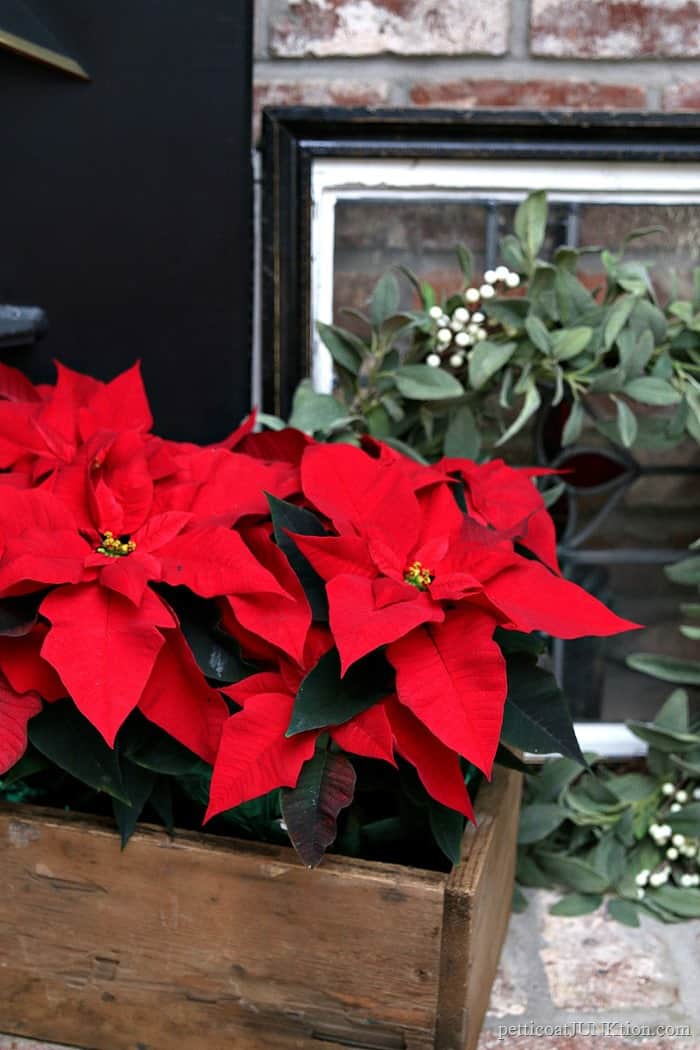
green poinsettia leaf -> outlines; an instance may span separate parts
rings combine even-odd
[[[383,652],[376,652],[356,662],[342,678],[340,659],[337,649],[331,649],[318,662],[302,681],[296,696],[289,726],[286,735],[290,737],[298,733],[342,724],[373,705],[392,692],[392,672]]]
[[[103,791],[126,804],[130,801],[123,783],[116,751],[109,747],[101,735],[79,711],[69,699],[46,704],[41,712],[28,722],[29,739],[33,746],[53,763],[76,779],[97,791]]]
[[[29,633],[37,622],[39,606],[46,592],[42,590],[41,594],[32,594],[8,598],[0,599],[0,636],[20,637]]]
[[[551,674],[521,657],[508,660],[508,696],[505,704],[502,737],[505,742],[518,749],[539,754],[559,753],[586,765],[574,732],[570,714],[564,695]]]
[[[304,863],[312,868],[319,864],[326,850],[335,840],[337,833],[337,819],[340,812],[352,803],[356,779],[355,771],[349,760],[343,755],[324,750],[317,750],[312,758],[304,764],[295,789],[283,788],[281,794],[281,811],[292,844]]]
[[[123,759],[121,764],[122,780],[125,793],[129,799],[129,805],[115,798],[112,799],[113,812],[121,837],[122,848],[124,848],[132,835],[140,818],[146,803],[153,790],[156,780],[157,774],[152,770]]]
[[[431,798],[428,809],[430,828],[436,843],[447,858],[455,866],[460,863],[462,841],[464,833],[465,819],[461,814],[443,805]]]
[[[276,543],[286,556],[300,581],[310,605],[314,620],[328,620],[328,605],[324,582],[298,548],[289,533],[294,533],[299,535],[322,536],[326,534],[322,524],[312,512],[280,499],[268,493],[266,496],[270,510]]]

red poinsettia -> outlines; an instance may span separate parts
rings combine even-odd
[[[302,490],[309,503],[333,523],[335,534],[321,537],[294,535],[295,543],[326,583],[332,631],[344,670],[379,646],[387,645],[387,657],[396,670],[397,698],[447,747],[489,773],[498,743],[507,686],[504,658],[493,636],[496,626],[527,632],[538,630],[563,638],[610,634],[636,626],[617,617],[595,599],[541,563],[515,553],[511,535],[460,511],[449,478],[417,492],[410,472],[395,458],[374,459],[350,445],[307,448],[301,465]],[[447,468],[469,473],[469,491],[476,494],[481,519],[489,510],[475,465],[448,463]],[[509,524],[502,512],[496,525]],[[501,482],[505,502],[509,491]]]
[[[145,517],[141,507],[140,525],[132,514],[133,503],[116,501],[113,491],[106,489],[98,506],[100,515],[112,504],[121,529],[127,519],[132,529],[128,538],[110,530],[88,529],[59,499],[44,490],[7,490],[0,507],[0,527],[4,540],[0,568],[0,596],[28,593],[47,585],[58,585],[45,596],[38,611],[51,625],[42,643],[41,657],[55,669],[71,698],[111,745],[123,720],[142,698],[169,632],[177,629],[177,619],[165,601],[148,586],[153,582],[185,587],[206,599],[226,594],[253,595],[264,593],[293,602],[272,574],[256,560],[238,533],[219,525],[202,525],[190,511],[164,511]]]

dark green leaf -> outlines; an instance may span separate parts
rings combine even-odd
[[[667,682],[676,683],[684,685],[700,685],[700,661],[687,660],[670,656],[640,653],[627,656],[627,664],[634,669]]]
[[[100,734],[77,709],[70,699],[44,705],[42,712],[30,720],[28,727],[30,742],[50,761],[81,782],[98,791],[103,791],[124,802],[130,802],[123,786],[116,752],[108,746]]]
[[[616,422],[618,434],[624,447],[629,448],[634,444],[638,430],[636,417],[628,405],[623,400],[611,395],[612,398],[616,405],[617,413]]]
[[[570,411],[562,432],[562,444],[565,446],[575,443],[579,438],[581,434],[585,417],[583,405],[581,401],[575,401],[571,406]]]
[[[581,893],[588,894],[595,894],[604,893],[608,886],[607,878],[585,862],[579,859],[537,849],[536,855],[537,863],[558,883],[564,884]]]
[[[700,802],[692,802],[682,807],[682,809],[674,813],[669,813],[666,818],[666,822],[670,825],[675,833],[679,833],[694,838],[700,838]]]
[[[620,297],[610,309],[604,328],[604,342],[606,349],[610,349],[614,344],[629,318],[635,305],[635,300],[632,295]]]
[[[473,271],[473,257],[471,252],[463,243],[458,243],[456,247],[456,252],[459,265],[463,275],[465,284],[470,282]]]
[[[626,851],[624,846],[617,836],[609,830],[606,834],[602,835],[598,842],[586,859],[588,863],[606,879],[608,885],[615,885],[624,874],[626,859]]]
[[[387,271],[378,281],[373,292],[370,307],[371,318],[374,326],[378,328],[386,319],[396,314],[399,307],[400,293],[397,279],[393,273]]]
[[[691,556],[666,567],[664,571],[667,577],[673,582],[686,585],[700,585],[700,557],[696,556]]]
[[[558,361],[566,361],[580,354],[589,344],[594,331],[588,326],[579,326],[552,332],[550,336],[553,357]]]
[[[535,799],[545,802],[555,802],[566,787],[581,774],[581,764],[569,758],[547,759],[537,775],[530,778],[528,785]]]
[[[124,759],[121,766],[122,780],[125,792],[129,799],[129,806],[113,797],[112,804],[115,819],[121,835],[122,848],[124,848],[133,833],[147,801],[154,787],[157,775],[154,771],[132,763]]]
[[[514,221],[515,232],[525,252],[530,259],[535,259],[544,241],[547,218],[547,199],[544,191],[536,191],[528,196],[517,208]]]
[[[172,789],[171,782],[167,776],[158,776],[148,801],[149,805],[153,808],[168,832],[172,833],[174,829],[174,823]]]
[[[625,925],[632,927],[638,927],[640,924],[638,907],[630,901],[616,898],[611,898],[607,904],[607,912],[611,918]]]
[[[296,695],[290,723],[287,732],[288,737],[301,732],[342,724],[371,706],[390,693],[392,680],[391,669],[382,651],[373,653],[354,664],[341,679],[340,656],[336,649],[331,649],[318,662],[303,680]]]
[[[309,867],[317,866],[327,849],[336,839],[338,813],[352,803],[356,778],[353,766],[345,756],[325,750],[319,750],[304,764],[295,789],[282,788],[281,799],[282,816],[287,827],[290,840],[303,862]]]
[[[673,732],[685,734],[689,728],[689,702],[688,693],[683,689],[675,689],[668,697],[655,717],[653,722],[656,726]]]
[[[511,234],[502,238],[500,245],[500,251],[505,263],[515,271],[520,274],[526,273],[528,266],[527,260],[517,237]]]
[[[574,733],[570,714],[563,694],[552,675],[528,662],[514,659],[508,662],[508,694],[504,712],[502,735],[504,741],[519,749],[539,754],[558,753],[586,764]]]
[[[310,605],[315,620],[328,620],[328,606],[324,582],[298,548],[289,533],[312,536],[324,536],[325,531],[320,521],[312,512],[266,493],[271,515],[276,543],[286,556],[301,583]]]
[[[38,594],[31,594],[18,597],[5,598],[0,601],[0,636],[19,637],[28,634],[37,622],[38,608],[45,595],[45,590]]]
[[[361,366],[363,354],[368,352],[364,344],[354,334],[339,327],[318,322],[316,326],[320,337],[332,356],[335,362],[353,375],[358,375]]]
[[[518,836],[518,844],[531,844],[544,838],[561,825],[566,818],[566,811],[556,804],[548,803],[532,803],[522,807]]]
[[[627,382],[623,389],[628,396],[641,403],[652,405],[665,405],[678,404],[683,396],[668,382],[660,378],[648,377],[640,377]]]
[[[330,394],[318,393],[314,390],[310,380],[303,380],[297,388],[294,394],[292,408],[289,425],[310,434],[319,431],[323,431],[336,422],[346,416],[347,410],[339,401]]]
[[[476,459],[479,453],[481,445],[481,436],[471,409],[466,405],[460,405],[450,417],[443,444],[444,454],[449,457]]]
[[[553,915],[563,917],[571,917],[589,914],[598,909],[602,902],[602,896],[598,893],[571,893],[561,899],[550,907],[549,912]]]
[[[218,683],[227,685],[240,681],[252,672],[241,659],[235,640],[219,630],[211,621],[211,617],[198,602],[183,601],[178,595],[177,611],[182,631],[198,666],[204,675]]]
[[[532,379],[527,386],[524,400],[519,413],[516,419],[507,429],[495,444],[499,446],[505,443],[523,428],[525,424],[537,410],[541,403],[541,394]]]
[[[499,744],[497,750],[494,761],[505,768],[512,769],[521,773],[531,775],[533,771],[532,767],[521,761],[511,749],[502,744]]]
[[[681,918],[700,918],[700,891],[692,888],[681,888],[668,883],[648,893],[653,902],[670,911]]]
[[[124,749],[125,756],[134,764],[156,773],[177,776],[192,774],[200,770],[204,764],[200,758],[173,738],[160,731],[156,733],[149,731],[145,738],[132,744],[127,744]]]
[[[549,355],[552,349],[550,334],[543,322],[535,314],[528,316],[525,322],[525,327],[528,335],[533,344],[545,355]]]
[[[459,865],[461,858],[461,845],[464,832],[465,818],[458,812],[442,805],[431,798],[429,804],[429,818],[431,831],[438,846],[444,854],[453,865]]]
[[[634,720],[629,720],[625,723],[632,733],[656,749],[669,754],[678,752],[683,750],[684,746],[695,746],[698,738],[691,734],[679,732],[661,727],[654,723],[647,723]]]
[[[470,353],[468,370],[470,387],[476,390],[481,389],[493,375],[497,373],[512,357],[517,347],[516,342],[496,343],[485,340],[476,345]]]
[[[402,395],[409,399],[422,401],[427,400],[443,400],[458,397],[464,394],[464,389],[458,380],[450,373],[439,367],[435,368],[425,364],[414,364],[401,366],[396,372],[395,380],[397,388]]]
[[[12,785],[21,780],[25,780],[38,772],[41,772],[51,767],[51,763],[41,753],[29,748],[15,765],[5,773],[4,773],[0,779],[3,789],[9,788]]]
[[[518,852],[516,864],[516,877],[519,883],[525,886],[536,888],[551,888],[552,882],[551,878],[539,867],[536,861],[530,853],[520,850]]]
[[[527,910],[528,902],[526,897],[518,885],[516,884],[513,889],[513,894],[511,908],[514,914],[518,914]]]

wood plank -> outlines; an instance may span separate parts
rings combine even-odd
[[[0,1030],[105,1050],[201,1050],[324,1049],[343,1045],[375,1050],[429,1050],[433,1045],[437,1003],[445,875],[330,856],[317,871],[307,871],[290,850],[186,833],[171,839],[161,830],[142,826],[122,853],[117,835],[101,822],[66,816],[55,811],[5,805],[0,808]]]
[[[446,888],[435,1050],[474,1050],[478,1040],[510,915],[516,852],[516,839],[522,784],[521,774],[496,766],[492,782],[480,790],[476,805],[477,827],[468,824],[462,846],[462,863],[452,871]]]

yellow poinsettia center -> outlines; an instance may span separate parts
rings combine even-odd
[[[427,590],[434,578],[434,574],[429,570],[423,566],[421,562],[415,560],[407,569],[404,575],[404,581],[422,591]]]
[[[101,543],[96,549],[97,552],[110,557],[121,557],[126,556],[131,553],[136,549],[136,543],[132,540],[123,541],[114,536],[110,530],[103,533],[103,538]]]

